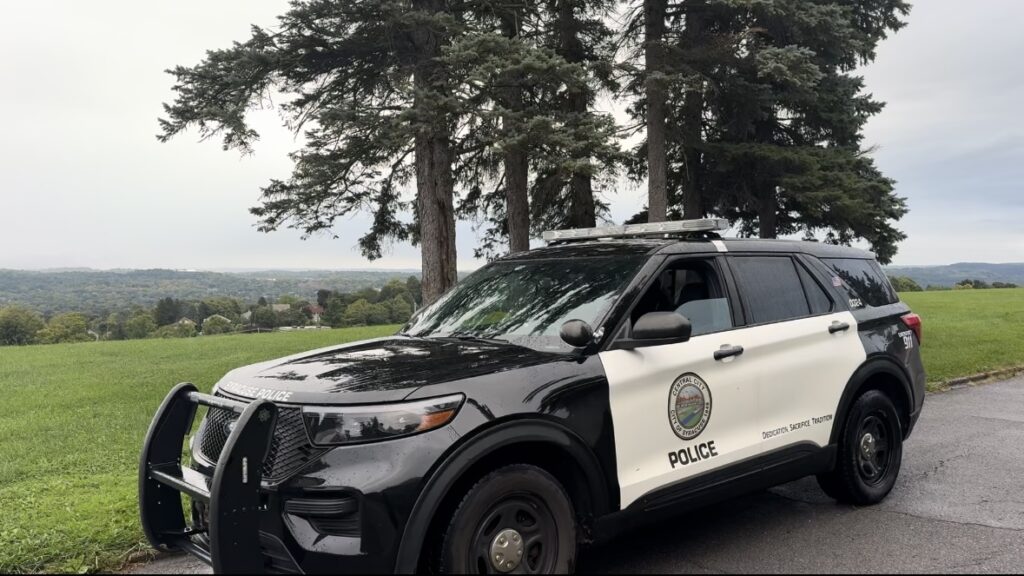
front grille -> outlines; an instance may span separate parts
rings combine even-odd
[[[263,465],[262,474],[265,480],[272,483],[284,479],[321,454],[323,450],[315,448],[309,441],[300,409],[279,406],[278,419],[268,456]],[[211,462],[217,462],[231,431],[230,426],[238,417],[234,412],[211,407],[201,425],[197,437],[197,443],[202,456]]]

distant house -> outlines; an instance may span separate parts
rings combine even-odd
[[[304,311],[310,315],[311,319],[314,324],[320,324],[322,316],[325,311],[323,307],[314,304],[314,305],[305,306]]]
[[[272,309],[275,313],[286,312],[291,309],[289,304],[273,304]]]

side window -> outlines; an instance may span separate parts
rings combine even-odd
[[[756,324],[768,323],[809,316],[811,312],[794,260],[787,256],[735,256],[731,261],[734,275],[739,289],[747,305],[751,323]]]
[[[833,310],[833,303],[831,299],[822,287],[812,276],[802,264],[798,263],[797,268],[800,277],[813,315],[826,314]]]
[[[839,281],[834,283],[845,289],[851,300],[851,308],[858,308],[862,306],[876,307],[896,303],[899,299],[881,268],[876,261],[865,259],[846,259],[826,258],[821,260],[835,273]]]
[[[733,327],[731,310],[724,286],[712,261],[696,259],[686,259],[671,263],[661,272],[638,302],[632,311],[630,319],[633,324],[645,313],[659,311],[673,311],[687,317],[691,323],[693,336],[727,330]]]

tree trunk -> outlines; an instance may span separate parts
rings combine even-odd
[[[451,146],[445,137],[427,133],[416,135],[415,154],[417,189],[417,206],[419,218],[422,271],[422,289],[423,301],[426,306],[435,301],[457,282],[454,205],[453,200],[454,193],[451,166]]]
[[[416,172],[417,200],[416,204],[419,224],[422,271],[422,296],[424,305],[435,301],[457,282],[457,260],[455,239],[454,190],[449,122],[443,111],[438,109],[437,98],[448,92],[443,70],[437,62],[442,42],[438,30],[429,23],[414,31],[413,38],[419,53],[414,72],[414,81],[417,93],[413,106],[417,117],[414,157]],[[412,8],[433,16],[445,9],[443,0],[414,0]]]
[[[512,254],[529,250],[530,225],[528,191],[528,160],[526,152],[517,146],[506,151],[504,159],[505,173],[507,222],[509,239],[509,249]]]
[[[665,61],[662,44],[664,39],[666,4],[665,0],[644,0],[645,31],[645,60],[646,74],[648,177],[648,200],[649,222],[658,222],[665,221],[667,217],[666,119],[666,104],[667,94],[664,75],[664,67]]]
[[[592,177],[589,172],[575,171],[570,175],[569,184],[569,226],[575,228],[587,228],[596,226],[596,206],[593,195]],[[558,9],[559,53],[569,63],[584,63],[587,57],[579,36],[580,23],[577,18],[575,12],[579,0],[559,0]],[[569,116],[581,119],[587,116],[592,95],[588,86],[581,86],[576,89],[571,89],[566,98],[566,110]]]
[[[521,117],[525,108],[523,99],[522,78],[517,74],[509,74],[506,78],[507,87],[503,91],[504,104],[509,112],[502,119],[504,135],[506,142],[504,157],[507,226],[509,239],[509,252],[513,254],[529,250],[530,225],[529,204],[529,163],[526,149],[520,143],[510,144],[509,140],[514,140],[521,136],[518,132],[522,130]],[[519,38],[521,28],[521,15],[515,8],[501,13],[502,28],[503,34],[509,38]]]
[[[758,208],[759,236],[764,239],[772,239],[777,237],[777,216],[778,204],[776,192],[773,186],[762,188],[759,198]]]
[[[592,179],[588,174],[574,173],[571,178],[570,185],[571,202],[569,224],[573,228],[588,228],[596,226],[596,209],[592,187]]]
[[[703,217],[706,211],[704,206],[700,181],[702,170],[702,156],[699,147],[702,142],[702,126],[703,96],[699,90],[691,90],[684,96],[683,126],[682,130],[685,178],[683,193],[684,215],[685,219],[698,219]]]
[[[684,97],[681,132],[683,148],[684,168],[683,199],[684,217],[688,219],[698,219],[703,217],[706,212],[703,201],[701,186],[702,162],[701,153],[704,100],[702,83],[698,82],[688,87]],[[685,50],[692,52],[701,49],[701,39],[704,23],[702,16],[691,1],[687,14],[683,41]]]

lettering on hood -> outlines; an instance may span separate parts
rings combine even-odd
[[[290,399],[292,392],[286,391],[267,389],[239,383],[232,381],[220,384],[219,389],[228,393],[244,397],[256,399],[264,399],[272,401],[286,402]]]

